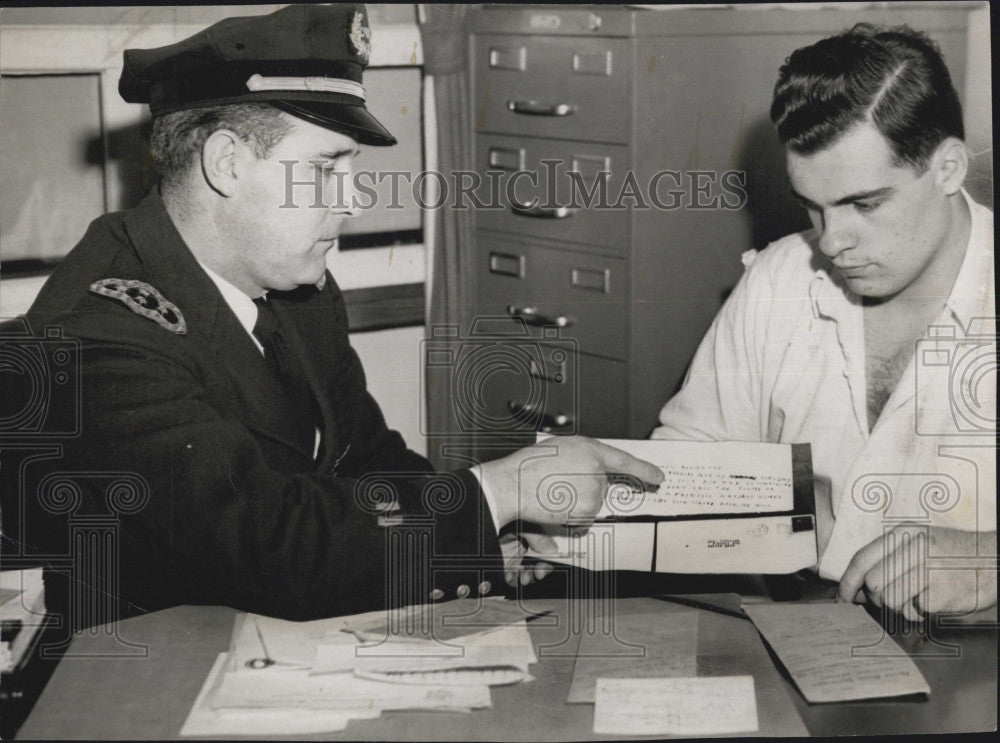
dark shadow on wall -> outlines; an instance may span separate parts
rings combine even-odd
[[[750,217],[754,249],[763,249],[770,243],[787,235],[811,227],[807,212],[791,194],[791,186],[787,175],[784,150],[769,119],[763,118],[748,126],[736,159],[738,169],[746,174],[747,212]]]
[[[117,185],[109,197],[108,211],[115,211],[135,207],[158,181],[149,150],[150,121],[146,120],[141,123],[109,130],[103,136],[92,137],[85,144],[88,162],[102,165],[106,155],[107,167],[105,177]]]
[[[758,250],[764,249],[768,244],[789,234],[808,229],[811,225],[806,211],[792,195],[786,170],[784,150],[769,119],[763,117],[747,125],[740,141],[734,148],[732,164],[734,169],[745,174],[746,203],[742,210],[749,222],[753,247]],[[678,392],[683,384],[682,380],[663,400],[664,402]],[[721,293],[720,301],[725,302],[732,291],[732,286]]]

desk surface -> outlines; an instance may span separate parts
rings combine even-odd
[[[217,653],[227,649],[236,612],[228,608],[184,606],[135,618],[78,635],[19,733],[18,739],[121,739],[176,738]],[[903,647],[912,654],[933,690],[928,699],[824,705],[808,705],[790,681],[778,672],[750,621],[700,610],[698,633],[698,676],[752,674],[755,678],[761,736],[957,732],[997,729],[997,631],[979,628],[936,630],[931,638],[912,631],[896,633]],[[542,627],[542,621],[531,623],[531,635],[537,646],[560,647],[561,657],[544,657],[531,669],[535,682],[492,689],[493,708],[469,713],[388,712],[376,720],[352,721],[344,732],[323,737],[333,739],[414,740],[566,740],[607,739],[592,734],[593,706],[566,704],[579,636],[568,631],[572,619],[594,609],[589,603],[550,599],[525,602],[535,609],[552,609],[560,621]],[[639,611],[668,620],[674,605],[652,599],[619,599],[615,611]],[[939,657],[945,651],[938,643],[954,643],[959,656]]]

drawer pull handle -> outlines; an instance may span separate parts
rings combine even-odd
[[[490,273],[499,275],[508,276],[521,279],[525,277],[526,269],[526,261],[524,255],[515,255],[491,251],[489,257],[489,269]]]
[[[521,319],[528,324],[534,326],[554,326],[562,328],[571,326],[575,321],[574,319],[566,316],[561,316],[552,317],[545,315],[539,313],[536,307],[518,307],[514,305],[510,305],[507,309],[508,314],[512,317]]]
[[[573,216],[575,210],[566,206],[551,207],[539,205],[530,205],[519,202],[515,200],[511,202],[510,207],[513,213],[520,216],[549,219],[564,219]]]
[[[571,285],[581,289],[599,292],[605,294],[610,293],[610,269],[605,269],[601,270],[573,268],[571,271]]]
[[[507,404],[508,409],[511,414],[517,416],[539,416],[538,425],[538,429],[544,432],[547,432],[554,428],[565,428],[573,424],[573,419],[569,415],[562,413],[548,414],[540,411],[534,407],[509,400]]]
[[[530,115],[545,116],[563,117],[574,114],[576,110],[576,106],[571,104],[549,104],[533,100],[509,100],[507,104],[508,109],[514,113]]]

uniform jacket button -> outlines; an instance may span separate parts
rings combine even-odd
[[[478,590],[481,595],[486,595],[492,590],[492,586],[489,580],[483,580],[479,585]]]
[[[442,599],[444,596],[444,590],[436,588],[429,592],[429,596],[432,600],[436,601]]]
[[[462,584],[456,589],[456,593],[459,598],[463,598],[467,597],[470,593],[470,589],[468,585]]]

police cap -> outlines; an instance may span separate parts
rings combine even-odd
[[[131,49],[124,51],[124,66],[118,90],[126,102],[148,103],[153,116],[194,108],[240,103],[263,102],[318,125],[346,134],[367,145],[393,145],[396,138],[366,109],[362,73],[369,60],[371,36],[366,9],[362,4],[340,4],[332,5],[291,5],[268,15],[227,18],[182,41],[155,49]]]

